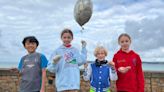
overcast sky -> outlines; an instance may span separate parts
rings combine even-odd
[[[26,54],[26,51],[23,46],[21,42],[25,36],[33,35],[37,37],[40,43],[37,51],[45,54],[49,58],[51,53],[58,47],[61,45],[60,32],[65,28],[70,28],[74,33],[74,39],[72,43],[76,47],[80,49],[81,44],[80,43],[81,40],[86,40],[88,44],[87,43],[88,55],[88,60],[94,60],[93,51],[96,46],[100,44],[106,47],[109,51],[107,59],[112,59],[114,53],[120,48],[117,41],[118,36],[122,33],[127,33],[131,35],[132,39],[132,43],[131,48],[137,52],[141,57],[143,61],[164,61],[164,25],[164,0],[93,0],[93,13],[92,17],[88,23],[84,27],[85,29],[82,34],[80,31],[81,29],[74,19],[73,10],[74,10],[74,6],[77,0],[0,0],[0,62],[18,62],[22,56]]]

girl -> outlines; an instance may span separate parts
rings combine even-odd
[[[90,92],[110,92],[110,80],[117,80],[117,75],[115,69],[110,67],[108,64],[108,62],[109,61],[105,60],[105,58],[107,55],[107,51],[104,47],[100,46],[101,47],[96,47],[95,52],[94,50],[94,54],[96,58],[96,59],[94,63],[89,65],[89,67],[86,63],[84,66],[85,70],[83,76],[83,77],[85,81],[90,80],[90,86],[91,84]]]
[[[141,60],[139,55],[132,50],[130,50],[131,38],[128,34],[124,33],[125,34],[121,34],[118,39],[118,42],[121,47],[121,48],[114,56],[113,60],[115,64],[116,69],[118,76],[118,80],[116,81],[117,91],[120,92],[144,92],[144,77],[142,69],[142,65]]]
[[[53,61],[54,62],[50,64],[47,69],[51,72],[55,73],[56,75],[56,85],[57,91],[62,92],[77,92],[80,88],[80,71],[78,66],[79,66],[85,63],[87,58],[86,43],[85,41],[82,41],[82,48],[81,55],[80,55],[78,50],[70,44],[73,39],[73,34],[71,30],[69,29],[64,29],[61,34],[61,39],[63,43],[58,49],[57,48],[53,54],[52,53],[51,61]]]

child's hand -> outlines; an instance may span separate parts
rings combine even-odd
[[[126,69],[130,70],[131,68],[131,66],[127,66]]]
[[[119,69],[118,67],[118,71],[122,73],[126,73],[127,71],[128,70],[124,67],[120,67]]]
[[[113,61],[109,61],[108,64],[109,65],[114,69],[115,69],[115,63]]]
[[[84,66],[84,68],[87,68],[88,67],[88,63],[85,63]]]
[[[82,40],[81,43],[83,48],[85,48],[87,44],[86,41]]]
[[[129,66],[125,67],[122,67],[118,68],[118,71],[122,73],[126,73],[132,68]]]
[[[56,55],[53,60],[53,63],[56,64],[58,63],[61,58],[61,55]]]

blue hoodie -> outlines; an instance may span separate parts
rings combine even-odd
[[[87,52],[86,48],[82,48],[81,55],[78,50],[79,49],[77,49],[73,47],[72,46],[68,48],[62,45],[62,47],[61,45],[58,49],[57,48],[54,52],[51,57],[50,61],[53,62],[53,57],[55,57],[55,55],[61,55],[61,58],[57,64],[52,64],[54,63],[49,64],[47,68],[48,70],[49,71],[56,74],[56,83],[57,91],[71,90],[76,89],[80,89],[80,71],[79,66],[85,63],[86,63],[87,56]]]

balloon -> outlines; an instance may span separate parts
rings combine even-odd
[[[74,8],[74,17],[77,23],[81,26],[82,26],[86,23],[88,22],[92,15],[92,10],[93,6],[91,0],[78,0],[76,3],[75,7]]]

